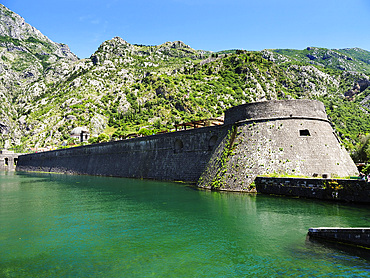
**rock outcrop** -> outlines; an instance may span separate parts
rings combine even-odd
[[[118,36],[106,41],[87,59],[78,59],[65,44],[52,41],[18,15],[0,4],[0,149],[7,140],[12,146],[21,145],[26,148],[49,145],[58,146],[70,139],[70,131],[77,126],[90,127],[90,134],[95,135],[109,130],[111,136],[139,132],[141,128],[148,128],[154,132],[172,128],[175,123],[199,119],[220,117],[225,109],[250,102],[278,99],[333,97],[344,97],[345,92],[367,94],[370,68],[370,53],[360,49],[331,50],[320,48],[308,48],[304,50],[222,51],[217,53],[193,49],[182,41],[166,42],[160,45],[143,45],[131,44]],[[368,99],[365,95],[363,106],[367,106]]]

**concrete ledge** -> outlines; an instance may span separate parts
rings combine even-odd
[[[309,228],[308,234],[310,237],[323,239],[325,240],[332,241],[340,243],[345,243],[363,247],[370,248],[370,228],[353,228],[331,227],[320,227],[316,228]]]
[[[343,179],[332,179],[310,178],[280,178],[259,176],[255,180],[256,188],[258,193],[290,196],[294,196],[324,200],[341,201],[368,204],[370,204],[370,183],[361,180]]]

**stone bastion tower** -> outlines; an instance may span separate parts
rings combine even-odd
[[[19,156],[16,171],[34,171],[119,177],[194,182],[200,187],[220,190],[241,191],[248,191],[256,176],[275,173],[309,176],[345,177],[358,174],[357,169],[347,152],[341,145],[326,115],[324,106],[321,102],[312,100],[284,100],[252,103],[234,107],[226,111],[224,125],[210,126],[129,139]]]
[[[231,190],[246,191],[257,175],[270,174],[274,173],[306,176],[345,177],[358,174],[358,170],[347,152],[341,145],[327,117],[323,103],[313,100],[280,100],[251,103],[234,107],[225,112],[225,126],[229,125],[228,133],[218,144],[198,182],[199,187],[223,190]]]

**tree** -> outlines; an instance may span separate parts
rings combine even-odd
[[[98,142],[109,142],[110,139],[109,135],[105,134],[106,133],[101,133],[98,137]]]
[[[94,144],[98,143],[98,137],[90,137],[88,140],[88,141],[90,144]]]
[[[138,133],[140,135],[146,136],[151,135],[154,133],[153,131],[145,128],[141,128]]]
[[[358,143],[355,148],[354,152],[351,154],[352,158],[355,162],[368,162],[370,159],[370,134],[366,134],[368,135],[364,135],[360,136],[360,139]]]

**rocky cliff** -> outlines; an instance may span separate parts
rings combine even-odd
[[[175,123],[199,119],[219,117],[228,107],[255,101],[275,99],[318,98],[327,103],[329,116],[333,115],[337,129],[350,141],[356,140],[357,133],[366,133],[370,128],[368,124],[369,67],[370,53],[360,49],[331,50],[311,47],[304,50],[267,50],[256,52],[234,50],[215,53],[194,49],[180,41],[149,46],[131,44],[118,37],[104,42],[90,58],[79,60],[69,49],[67,45],[53,42],[15,13],[0,4],[0,100],[0,148],[7,144],[25,149],[32,147],[59,146],[64,142],[72,143],[71,130],[78,126],[86,126],[94,137],[104,132],[116,138],[132,133],[150,134],[172,128]],[[351,111],[346,122],[335,116],[337,112],[343,114],[338,107]],[[362,123],[352,126],[347,123],[353,121],[353,117]]]
[[[55,43],[42,34],[40,31],[26,23],[24,19],[11,11],[2,5],[0,5],[0,96],[2,105],[0,111],[0,131],[3,140],[8,139],[14,144],[20,144],[22,137],[26,131],[32,132],[32,123],[27,123],[25,119],[27,114],[34,109],[33,104],[36,98],[42,94],[47,88],[49,84],[62,80],[64,74],[71,71],[74,65],[78,60],[77,56],[70,51],[67,45]]]

